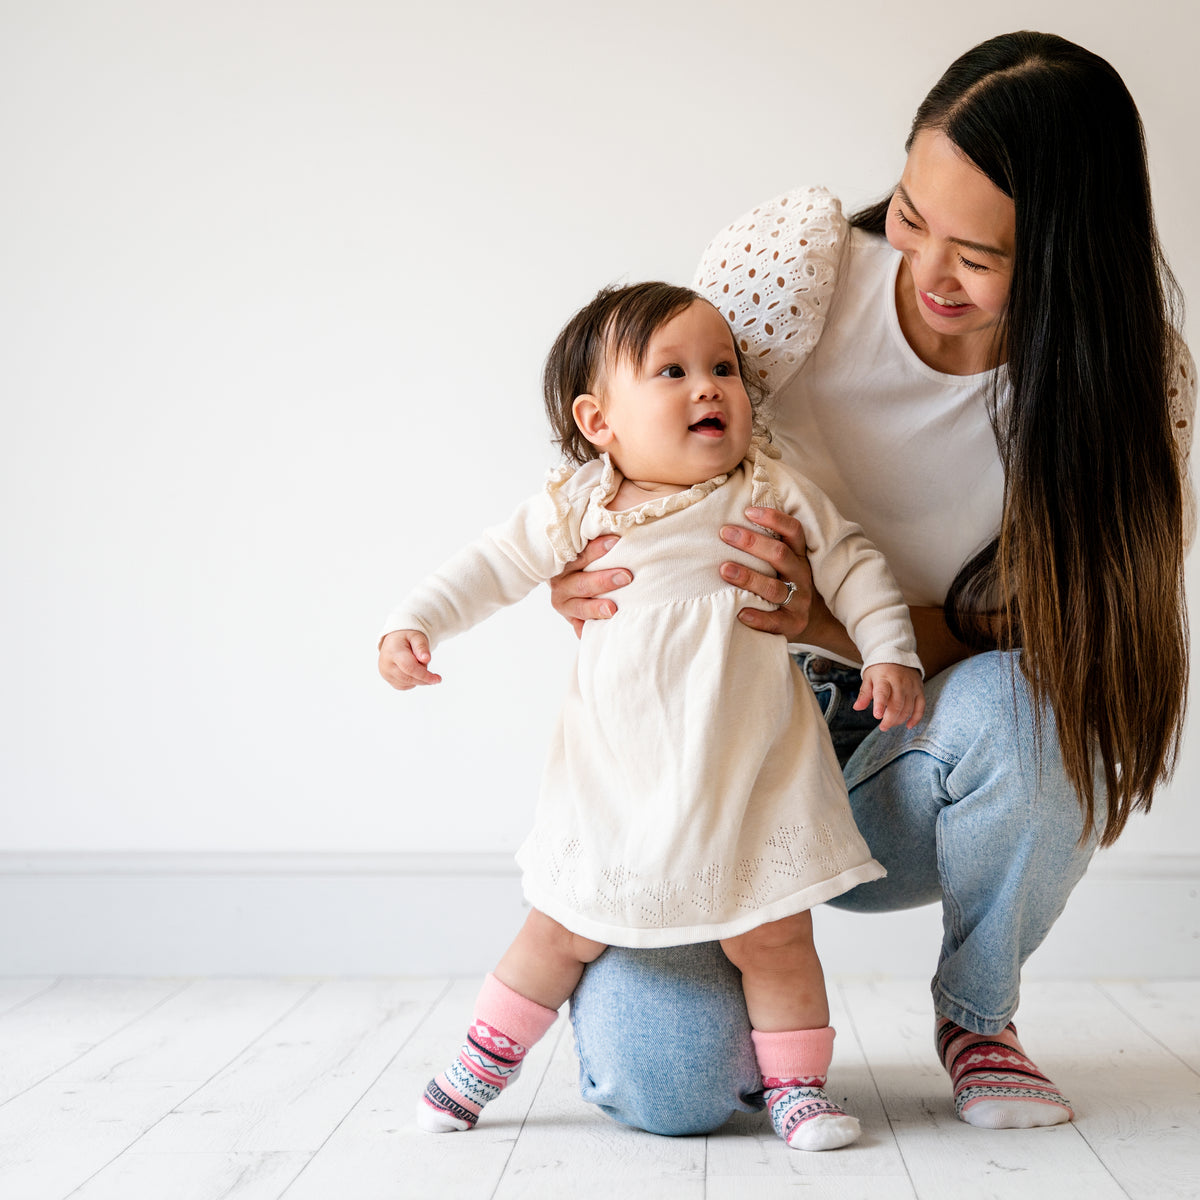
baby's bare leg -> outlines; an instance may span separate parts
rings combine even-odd
[[[544,914],[534,909],[494,973],[488,976],[478,998],[467,1037],[449,1068],[429,1082],[417,1108],[418,1125],[431,1133],[473,1129],[482,1108],[516,1078],[527,1051],[550,1027],[560,1006],[569,998],[579,981],[585,964],[596,959],[606,946],[576,936]]]
[[[494,972],[496,978],[517,993],[545,1007],[557,1010],[571,996],[579,982],[585,965],[595,960],[607,946],[574,934],[539,910],[533,909]]]
[[[730,961],[740,970],[751,1024],[756,1031],[771,1032],[822,1028],[829,1024],[829,1013],[822,967],[814,945],[811,914],[806,912],[763,925],[737,937],[723,940],[721,946]]]
[[[829,1012],[822,968],[813,943],[811,915],[806,912],[758,927],[746,934],[721,942],[725,953],[742,974],[753,1039],[768,1108],[777,1133],[793,1148],[812,1151],[838,1148],[858,1139],[860,1124],[826,1096],[824,1088],[832,1054],[834,1031],[828,1026]]]

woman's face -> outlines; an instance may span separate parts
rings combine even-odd
[[[932,365],[954,370],[953,362],[968,363],[985,347],[989,347],[1006,305],[1011,278],[1015,238],[1015,205],[941,131],[923,130],[915,136],[900,183],[890,205],[886,226],[888,241],[905,256],[897,283],[897,299],[902,328],[914,349]]]

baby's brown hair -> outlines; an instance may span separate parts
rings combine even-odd
[[[557,337],[546,360],[543,375],[543,395],[555,442],[566,458],[580,465],[599,456],[599,451],[580,431],[573,416],[573,404],[578,395],[594,394],[607,365],[623,359],[640,369],[653,334],[696,301],[709,302],[693,290],[655,280],[621,287],[605,287],[567,322]],[[766,393],[760,380],[752,378],[736,339],[730,336],[740,376],[749,397],[756,420]]]

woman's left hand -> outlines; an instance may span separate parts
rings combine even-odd
[[[731,561],[723,563],[719,571],[725,581],[749,591],[777,607],[772,612],[746,607],[737,616],[745,625],[770,633],[781,634],[790,642],[802,642],[821,646],[858,662],[858,652],[843,628],[814,589],[803,528],[797,519],[779,510],[751,507],[746,510],[747,519],[779,536],[775,537],[740,526],[723,526],[720,532],[724,541],[774,568],[776,575],[763,574]],[[796,584],[795,590],[788,599],[788,583]]]
[[[719,532],[724,541],[774,568],[774,575],[758,572],[737,563],[725,562],[720,567],[721,576],[725,581],[749,591],[776,607],[773,612],[752,608],[742,609],[738,614],[743,623],[767,632],[783,634],[791,641],[797,641],[808,626],[815,596],[804,531],[798,520],[776,509],[747,508],[746,515],[753,523],[778,534],[777,538],[740,526],[723,526]],[[788,583],[796,584],[790,600]]]

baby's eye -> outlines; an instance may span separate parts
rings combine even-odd
[[[719,362],[714,368],[714,374],[721,377],[726,377],[735,373],[733,364],[726,362]]]
[[[684,377],[684,372],[682,367],[677,364],[672,364],[660,370],[659,374],[672,379],[679,379]]]

